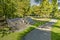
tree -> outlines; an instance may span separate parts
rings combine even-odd
[[[0,7],[1,7],[0,11],[1,9],[0,13],[1,15],[0,16],[4,16],[6,18],[13,18],[14,16],[12,15],[16,15],[14,13],[16,10],[15,6],[16,4],[11,0],[0,0]]]
[[[27,13],[29,13],[30,5],[30,0],[21,0],[19,1],[18,2],[18,8],[17,13],[18,13],[20,17],[23,17],[30,14]]]
[[[35,16],[40,16],[41,11],[40,10],[40,6],[33,6],[32,8]]]
[[[35,15],[42,17],[50,17],[50,15],[52,11],[53,7],[52,9],[53,5],[51,4],[50,4],[48,0],[43,0],[39,6],[33,6],[33,10],[35,11],[33,11]]]
[[[57,0],[52,0],[53,9],[52,13],[52,17],[56,18],[55,17],[57,16],[58,10],[58,5]]]
[[[41,10],[40,9],[41,13],[40,12],[41,15],[39,16],[46,17],[50,17],[50,12],[51,14],[53,5],[48,2],[50,1],[46,0],[43,0],[43,1],[40,8]]]

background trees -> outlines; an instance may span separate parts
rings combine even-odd
[[[32,7],[33,11],[34,14],[39,16],[42,17],[50,17],[52,15],[50,15],[52,11],[53,7],[52,3],[48,3],[50,2],[47,0],[43,0],[41,4],[38,6],[36,6],[36,5]],[[37,2],[38,2],[38,1],[37,0]]]
[[[40,5],[38,6],[35,5],[31,7],[30,2],[30,0],[0,0],[0,16],[4,16],[5,18],[9,18],[22,17],[26,16],[35,15],[36,16],[37,15],[41,17],[52,17],[50,16],[55,17],[56,17],[58,13],[58,7],[57,0],[52,0],[51,4],[50,2],[49,4],[49,0],[42,0]],[[36,0],[34,1],[39,2],[41,0]]]
[[[49,17],[54,18],[58,18],[59,15],[60,17],[58,8],[58,4],[57,0],[50,0],[50,3],[49,0],[42,0],[40,5],[39,6],[33,5],[35,6],[32,6],[34,16],[35,15],[39,15],[41,17],[48,17],[51,18]],[[41,0],[35,0],[35,2],[39,2]]]
[[[41,7],[41,13],[43,17],[50,17],[50,13],[51,15],[53,5],[49,3],[49,0],[43,0]]]

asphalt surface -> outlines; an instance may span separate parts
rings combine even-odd
[[[54,26],[55,21],[54,23],[51,19],[51,21],[41,26],[40,26],[29,33],[22,39],[24,40],[51,40],[51,29],[53,24]]]

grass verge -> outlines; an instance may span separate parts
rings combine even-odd
[[[60,40],[60,20],[58,20],[58,21],[55,25],[54,24],[52,28],[52,32],[51,39],[54,40]]]

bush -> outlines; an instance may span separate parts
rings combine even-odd
[[[0,34],[2,34],[1,37],[3,37],[8,34],[10,33],[9,30],[9,28],[7,27],[0,29]]]

